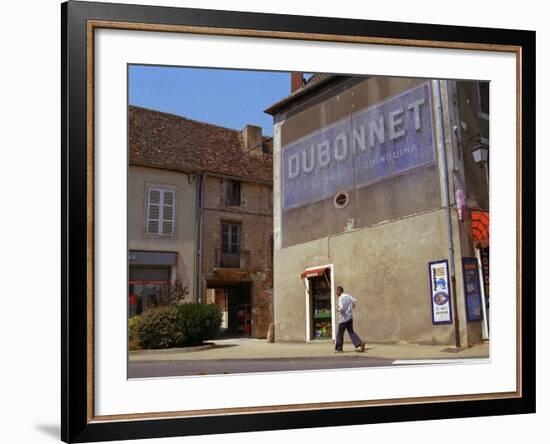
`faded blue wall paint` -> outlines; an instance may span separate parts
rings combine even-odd
[[[435,161],[435,155],[429,83],[425,83],[421,85],[373,106],[359,111],[332,125],[310,134],[283,147],[281,170],[282,179],[283,209],[298,207],[313,202],[333,197],[338,190],[353,189],[354,184],[359,188]]]

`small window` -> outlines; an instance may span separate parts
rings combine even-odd
[[[483,114],[489,115],[489,82],[479,82],[478,84],[479,94],[480,112],[485,113]]]
[[[173,236],[174,232],[175,218],[175,190],[171,190],[158,188],[148,188],[146,234],[161,236]]]
[[[229,180],[225,184],[225,203],[228,205],[237,206],[241,206],[241,185],[239,181]]]

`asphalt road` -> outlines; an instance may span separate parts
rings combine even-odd
[[[164,377],[169,376],[188,376],[245,373],[281,371],[329,369],[346,368],[375,367],[392,365],[393,360],[373,358],[358,356],[344,356],[305,358],[250,359],[196,360],[164,361],[129,361],[128,366],[128,378]]]

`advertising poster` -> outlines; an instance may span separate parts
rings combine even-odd
[[[432,316],[432,324],[452,324],[452,312],[450,288],[448,268],[448,264],[447,260],[429,262],[429,272],[431,296]]]
[[[462,258],[463,268],[464,284],[467,313],[467,318],[468,322],[477,321],[482,321],[482,316],[481,297],[478,266],[477,258]]]

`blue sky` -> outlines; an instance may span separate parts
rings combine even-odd
[[[272,136],[273,118],[262,111],[290,93],[290,73],[191,68],[132,65],[129,69],[129,104],[166,112],[235,129],[242,129],[247,123],[263,127],[263,134]]]

